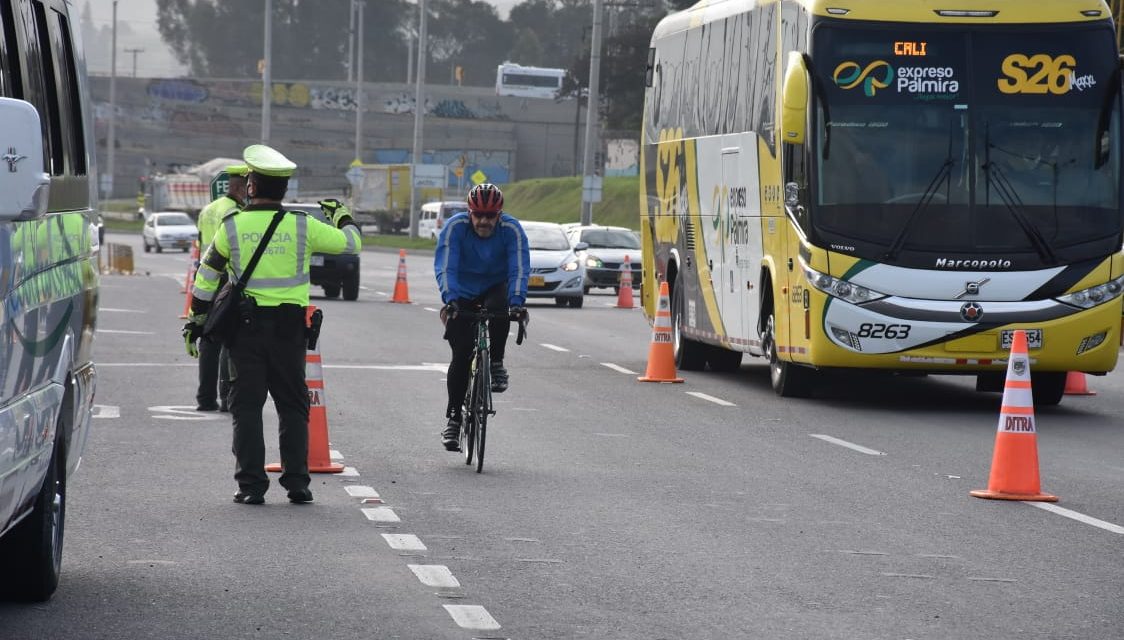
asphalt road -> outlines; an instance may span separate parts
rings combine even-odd
[[[1124,376],[1087,379],[1096,394],[1037,411],[1042,489],[1060,496],[1064,514],[1017,502],[984,501],[967,494],[987,485],[1000,397],[975,393],[971,379],[832,376],[815,400],[783,400],[772,394],[763,362],[748,359],[738,375],[686,372],[683,385],[641,384],[651,331],[640,312],[612,308],[616,297],[597,290],[580,310],[533,302],[529,341],[520,347],[509,341],[510,390],[497,398],[483,475],[440,447],[448,347],[442,342],[430,256],[407,256],[411,305],[390,304],[398,255],[366,251],[359,301],[313,299],[326,313],[321,343],[332,449],[349,474],[315,476],[312,505],[289,505],[276,484],[262,507],[236,505],[228,415],[193,412],[196,368],[179,339],[186,254],[140,254],[139,236],[109,235],[109,241],[134,245],[138,276],[104,276],[97,334],[98,412],[82,466],[70,485],[63,581],[51,602],[34,606],[0,603],[0,637],[7,639],[449,638],[677,640],[746,638],[997,639],[1124,638],[1124,460]],[[276,416],[267,405],[266,445],[276,460]],[[360,502],[375,493],[382,503]]]

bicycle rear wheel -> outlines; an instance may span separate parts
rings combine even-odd
[[[485,351],[482,358],[484,366],[481,373],[478,377],[480,381],[479,386],[479,393],[476,408],[478,412],[474,433],[476,462],[476,472],[481,474],[483,466],[486,437],[486,426],[491,404],[489,396],[491,392],[490,364],[488,355]]]

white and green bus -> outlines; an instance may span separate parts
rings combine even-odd
[[[676,360],[681,369],[737,370],[744,352],[769,359],[773,389],[785,397],[813,393],[819,369],[846,368],[976,375],[980,390],[1000,389],[1013,329],[1028,331],[1036,401],[1044,405],[1060,402],[1069,370],[1103,375],[1117,364],[1124,282],[1121,194],[1121,73],[1110,9],[1100,0],[963,0],[943,6],[930,0],[771,1],[701,3],[661,20],[651,39],[642,137],[641,196],[645,310],[654,316],[658,283],[666,279],[671,289]]]

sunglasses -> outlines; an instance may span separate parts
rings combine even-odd
[[[481,211],[471,210],[469,215],[476,217],[489,220],[494,219],[499,216],[499,212],[491,211]]]

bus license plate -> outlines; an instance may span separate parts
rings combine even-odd
[[[538,276],[530,276],[528,285],[532,287],[541,287],[545,286],[545,277],[540,275]]]
[[[1028,349],[1041,349],[1043,345],[1043,331],[1040,329],[1029,329],[1025,331],[1027,337]],[[1000,348],[1005,351],[1010,350],[1013,338],[1014,330],[1002,330],[1001,335]]]
[[[324,266],[324,257],[317,255],[312,255],[310,258],[310,266]]]

